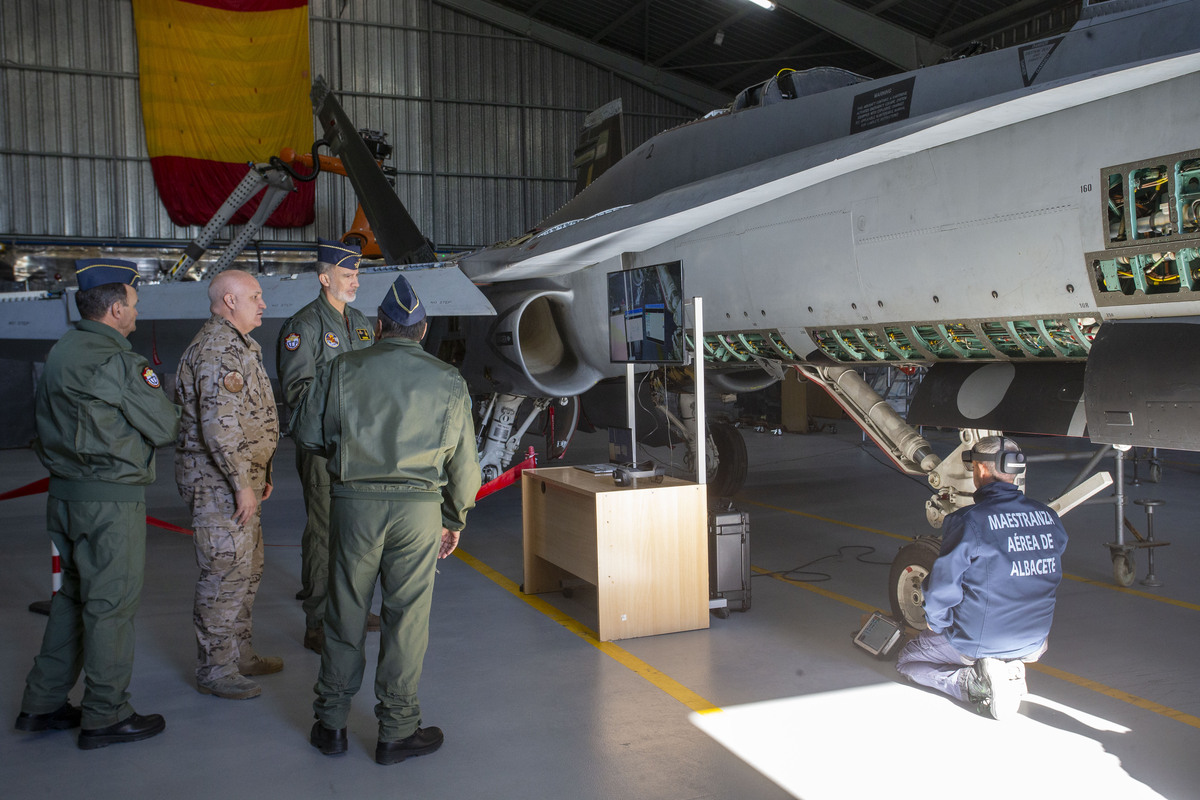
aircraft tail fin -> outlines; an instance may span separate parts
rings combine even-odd
[[[436,254],[402,203],[373,155],[323,78],[319,76],[314,83],[311,97],[315,114],[323,128],[324,138],[333,154],[339,157],[387,263],[393,265],[437,262]]]
[[[573,166],[578,174],[574,194],[578,194],[624,156],[622,109],[622,100],[618,98],[587,115],[574,152]]]

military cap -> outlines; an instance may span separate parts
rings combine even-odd
[[[140,277],[135,263],[125,260],[109,258],[77,259],[75,265],[79,291],[85,291],[102,285],[116,283],[127,284],[136,287]]]
[[[398,325],[405,326],[415,325],[426,318],[426,312],[423,305],[404,276],[400,275],[389,289],[380,305],[380,311]]]
[[[335,241],[318,238],[317,261],[352,270],[357,270],[361,256],[361,250],[358,246]]]

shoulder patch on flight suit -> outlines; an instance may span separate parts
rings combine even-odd
[[[332,332],[327,332],[324,337],[325,344],[332,348],[339,348],[340,342],[336,334]]]
[[[141,374],[144,381],[152,388],[160,388],[161,382],[157,374],[151,367],[147,366],[142,370]]]
[[[237,371],[233,371],[226,374],[222,381],[224,388],[231,392],[237,393],[241,391],[245,385],[244,377]]]
[[[370,341],[371,337],[370,333],[367,329],[363,328],[357,328],[356,332],[360,340],[365,341]]]
[[[293,351],[297,349],[302,341],[299,333],[294,332],[287,335],[284,340],[284,346],[289,351]]]

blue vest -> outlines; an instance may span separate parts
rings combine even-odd
[[[931,630],[943,633],[959,653],[972,658],[993,657],[1011,659],[1028,654],[1039,648],[1048,635],[1053,617],[1056,591],[1062,577],[1062,559],[1068,537],[1056,513],[1043,504],[1024,496],[1014,485],[997,481],[983,486],[975,492],[976,503],[949,515],[944,522],[941,552],[926,580],[925,613]]]

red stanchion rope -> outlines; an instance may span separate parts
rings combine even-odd
[[[47,477],[18,488],[0,494],[0,501],[38,494],[48,491],[49,478]]]
[[[48,491],[49,483],[49,478],[47,477],[18,488],[0,494],[0,501],[38,494]],[[187,535],[192,535],[193,531],[189,529],[180,527],[148,515],[146,519],[147,524],[170,531]]]

